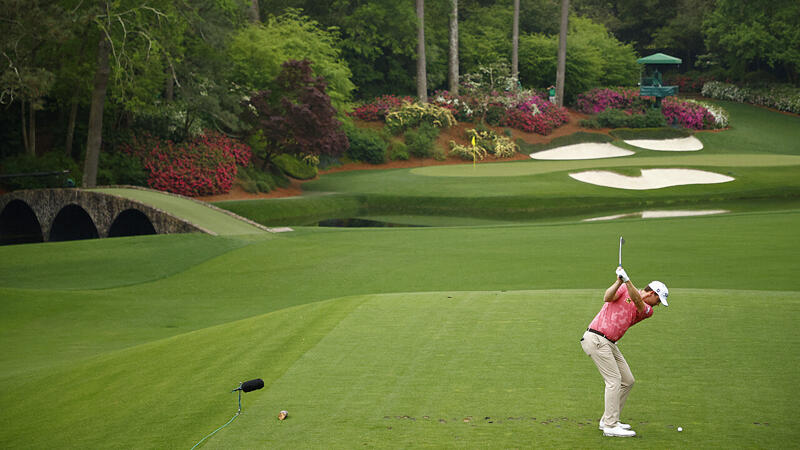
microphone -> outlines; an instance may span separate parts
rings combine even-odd
[[[245,392],[249,392],[260,389],[264,387],[264,383],[262,379],[258,378],[240,383],[240,386],[231,392],[241,391]]]

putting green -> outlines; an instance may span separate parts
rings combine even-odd
[[[155,207],[188,221],[217,235],[233,235],[256,234],[265,233],[262,229],[240,218],[235,217],[220,210],[214,209],[203,203],[186,198],[158,191],[141,189],[117,188],[99,188],[91,190],[135,200]]]
[[[435,177],[503,177],[535,175],[570,170],[578,170],[609,167],[672,167],[676,166],[687,167],[704,167],[708,166],[731,167],[772,167],[800,165],[800,156],[794,155],[748,154],[723,154],[697,155],[693,154],[664,157],[648,157],[561,161],[529,161],[481,164],[475,165],[453,165],[433,166],[411,169],[411,174]]]

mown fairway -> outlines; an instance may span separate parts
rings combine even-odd
[[[257,242],[198,236],[166,236],[3,247],[2,251],[2,403],[0,445],[13,448],[102,447],[188,448],[236,413],[236,395],[228,392],[244,379],[263,377],[268,388],[244,395],[244,415],[208,442],[209,447],[386,446],[543,445],[564,447],[610,445],[594,427],[602,406],[602,382],[577,340],[599,307],[601,292],[613,279],[618,234],[627,236],[624,261],[635,282],[659,277],[672,287],[673,306],[631,331],[621,344],[639,380],[624,416],[637,425],[642,446],[785,446],[799,438],[792,418],[800,348],[790,340],[800,311],[795,279],[800,211],[787,211],[688,219],[630,220],[608,223],[434,229],[304,231]],[[154,276],[149,261],[175,268],[161,276]],[[129,269],[112,284],[97,274],[120,272]],[[277,422],[275,417],[282,408],[290,410],[290,420]],[[45,274],[35,287],[29,281],[34,273]],[[187,264],[190,252],[196,253],[197,264]]]
[[[796,128],[797,117],[763,121],[753,107],[731,107],[734,129],[700,136],[708,148],[693,155],[636,155],[620,165],[714,166],[711,170],[736,172],[737,182],[712,186],[676,187],[643,194],[574,184],[563,179],[568,171],[593,162],[478,165],[479,176],[468,166],[326,176],[315,182],[319,191],[340,193],[266,202],[239,202],[232,207],[259,221],[319,214],[359,213],[364,203],[382,199],[395,206],[428,204],[449,213],[435,218],[411,218],[437,228],[348,229],[298,228],[294,232],[236,235],[181,235],[122,238],[0,247],[0,448],[188,448],[233,417],[238,399],[231,391],[241,381],[263,377],[265,389],[243,395],[244,414],[203,444],[207,448],[502,447],[786,448],[800,441],[795,413],[798,397],[800,347],[794,338],[800,315],[800,290],[797,284],[800,218]],[[669,284],[671,308],[658,307],[654,317],[630,330],[620,345],[638,380],[622,416],[641,436],[628,441],[603,438],[597,427],[603,404],[603,381],[579,344],[580,336],[601,306],[603,291],[613,282],[619,235],[626,237],[622,261],[636,285],[659,279]],[[616,205],[623,211],[685,203],[721,205],[733,213],[708,217],[581,222],[565,213],[586,217]],[[512,224],[503,216],[457,218],[472,204],[502,210],[549,207],[533,222]],[[754,149],[750,119],[770,128],[772,149]],[[408,212],[388,208],[379,213],[396,218]],[[275,419],[282,408],[291,414],[286,422]]]

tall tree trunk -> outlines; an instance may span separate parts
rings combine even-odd
[[[103,113],[107,87],[110,72],[109,57],[109,45],[104,34],[100,39],[98,46],[97,66],[95,76],[90,109],[86,154],[82,184],[83,187],[96,187],[96,182],[100,149],[102,141]]]
[[[252,23],[256,23],[260,22],[260,16],[259,5],[258,0],[251,0],[251,5],[249,11],[249,18]]]
[[[29,144],[28,153],[32,156],[36,156],[36,131],[35,108],[32,101],[29,105],[28,114],[29,112],[29,121],[28,125],[29,129],[29,133],[28,144]]]
[[[458,25],[458,0],[452,0],[452,10],[450,18],[450,25],[449,29],[450,33],[449,44],[449,90],[452,95],[458,95],[459,87],[459,61],[458,40],[459,36]]]
[[[68,125],[66,141],[65,146],[65,153],[68,157],[72,157],[72,150],[74,138],[74,132],[76,123],[78,107],[78,99],[73,99],[68,120]]]
[[[567,41],[568,16],[569,4],[569,0],[561,0],[561,16],[559,42],[558,55],[558,59],[556,87],[557,106],[564,106],[563,95],[564,97],[565,68]]]
[[[418,22],[418,34],[417,57],[417,95],[420,102],[427,103],[427,76],[426,69],[425,46],[424,19],[424,0],[416,0],[416,10]]]
[[[25,111],[25,100],[21,98],[20,102],[21,106],[21,124],[23,140],[23,143],[26,153],[30,153],[28,138],[28,131]]]
[[[514,0],[514,7],[512,31],[512,63],[511,74],[514,79],[518,81],[519,75],[519,61],[518,57],[519,49],[519,24],[520,4],[520,0]]]

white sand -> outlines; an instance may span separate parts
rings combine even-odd
[[[294,231],[292,228],[288,227],[278,227],[274,228],[268,228],[268,231],[273,233],[290,232]]]
[[[699,216],[727,213],[731,211],[719,209],[721,210],[651,210],[625,214],[621,214],[584,219],[583,221],[595,221],[612,220],[624,218],[642,218],[646,219],[653,218],[678,217]]]
[[[640,176],[632,177],[608,171],[588,171],[568,174],[572,178],[583,182],[601,186],[623,189],[636,190],[642,190],[657,189],[681,185],[704,184],[713,184],[733,181],[734,178],[716,173],[692,169],[643,169]]]
[[[645,139],[641,140],[624,140],[624,142],[630,145],[651,150],[664,151],[697,151],[703,148],[702,142],[693,136],[688,136],[690,137],[683,138],[656,140],[649,140]]]
[[[543,151],[532,153],[529,157],[539,160],[572,160],[595,159],[618,157],[631,155],[635,152],[617,147],[608,143],[584,143],[565,146]]]

